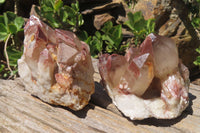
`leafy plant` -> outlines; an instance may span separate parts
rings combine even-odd
[[[101,33],[98,31],[96,31],[94,36],[90,37],[90,39],[88,43],[90,47],[90,51],[91,55],[95,58],[98,57],[98,53],[102,52],[103,50],[103,39]]]
[[[40,0],[39,2],[40,6],[40,10],[38,7],[35,8],[37,13],[43,18],[44,18],[46,22],[48,22],[51,26],[51,27],[55,28],[59,28],[67,30],[70,30],[74,32],[79,31],[79,27],[84,23],[82,16],[79,11],[79,3],[77,0],[76,3],[71,3],[71,8],[70,6],[64,5],[62,0]]]
[[[88,45],[89,43],[90,42],[92,37],[87,35],[89,34],[84,30],[83,30],[79,31],[79,33],[77,35],[79,39],[87,43]]]
[[[109,21],[105,23],[103,28],[99,31],[96,31],[94,36],[90,38],[89,43],[89,44],[91,51],[92,56],[97,57],[97,53],[115,53],[122,54],[126,51],[124,50],[130,45],[128,44],[124,45],[120,44],[122,43],[123,36],[122,35],[122,26],[120,25],[113,26],[113,23],[110,21]]]
[[[96,54],[101,53],[111,53],[124,54],[125,51],[128,46],[129,48],[129,43],[126,43],[124,46],[122,43],[123,38],[122,31],[122,25],[115,25],[115,27],[111,21],[109,21],[105,23],[103,27],[100,31],[96,31],[94,36],[90,37],[87,37],[87,34],[84,35],[84,38],[88,38],[87,41],[90,47],[91,51],[90,51],[92,56],[95,57],[99,56]],[[128,13],[128,21],[124,23],[133,33],[134,35],[134,43],[137,45],[141,43],[145,38],[147,35],[153,32],[154,32],[155,24],[155,23],[154,19],[145,20],[141,12],[137,12],[133,14],[132,13]],[[82,39],[85,40],[87,39]]]
[[[24,30],[21,28],[24,23],[24,21],[22,17],[18,17],[17,15],[12,12],[8,11],[9,12],[6,12],[2,15],[0,15],[0,40],[2,40],[6,41],[6,39],[7,39],[9,35],[13,35],[20,31]]]
[[[193,62],[195,65],[200,66],[200,56],[197,56],[196,60]],[[200,47],[196,49],[196,53],[197,51],[200,55]]]
[[[100,30],[104,33],[102,37],[102,38],[105,42],[107,44],[106,47],[106,52],[111,53],[115,52],[116,53],[120,53],[124,52],[123,49],[124,51],[123,47],[124,48],[121,44],[123,38],[122,33],[122,26],[120,25],[113,26],[113,24],[110,20],[109,22],[105,23],[103,28]]]
[[[200,35],[200,0],[192,1],[188,0],[184,0],[185,3],[188,8],[188,9],[190,13],[191,23],[193,26],[198,35]],[[196,60],[193,62],[195,65],[200,66],[200,56],[197,56]],[[195,49],[198,54],[200,54],[200,47],[196,49]],[[200,39],[200,36],[198,36],[199,37]]]
[[[192,19],[192,23],[193,27],[198,29],[200,32],[200,17],[196,17]]]
[[[16,74],[17,70],[17,61],[20,57],[22,53],[21,51],[21,47],[15,43],[15,37],[14,37],[18,32],[23,31],[22,27],[24,23],[24,21],[22,17],[18,17],[17,15],[12,12],[8,12],[10,11],[3,13],[3,15],[0,15],[0,40],[5,42],[4,48],[4,52],[8,68],[10,71],[10,75],[13,76]],[[9,38],[10,39],[12,40],[12,44],[8,47],[7,47]],[[2,64],[1,67],[0,72],[7,68]],[[11,68],[11,67],[14,68],[14,72]]]
[[[129,29],[134,35],[135,36],[134,39],[134,43],[137,45],[141,43],[145,38],[147,35],[153,32],[154,32],[155,26],[155,21],[154,19],[150,19],[146,20],[144,18],[144,16],[143,16],[141,11],[135,13],[134,14],[129,12],[128,15],[128,21],[127,21],[123,24],[126,25]]]
[[[185,0],[184,1],[185,3],[188,8],[190,13],[191,13],[191,19],[193,27],[198,29],[199,31],[200,29],[200,0],[193,1]]]

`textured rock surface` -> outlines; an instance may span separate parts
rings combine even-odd
[[[189,102],[188,96],[189,80],[189,72],[187,68],[179,61],[177,48],[175,44],[171,39],[164,37],[152,34],[150,34],[141,45],[140,48],[130,48],[125,56],[117,55],[110,55],[106,54],[101,56],[99,62],[99,69],[103,82],[107,89],[108,93],[119,110],[132,119],[142,119],[150,117],[155,117],[161,119],[171,119],[179,116],[182,112],[187,106]]]
[[[97,30],[100,30],[104,23],[108,22],[109,21],[113,21],[114,19],[114,17],[107,13],[103,13],[105,14],[95,15],[94,21],[94,25]]]
[[[72,32],[60,30],[56,29],[55,31],[42,22],[35,16],[31,16],[26,25],[24,29],[25,34],[24,45],[24,52],[22,56],[18,61],[19,68],[19,74],[27,90],[32,94],[38,97],[44,101],[53,104],[67,106],[74,110],[79,110],[83,108],[89,102],[90,96],[94,91],[94,85],[93,76],[94,70],[93,68],[89,51],[89,47],[85,43],[80,41]]]
[[[156,5],[158,1],[159,0],[150,0],[152,1],[148,0],[139,0],[135,6],[134,7],[134,12],[141,11],[142,11],[143,15],[146,20],[152,18],[154,18],[154,12],[153,14],[155,7],[156,9]]]

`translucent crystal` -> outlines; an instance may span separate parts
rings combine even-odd
[[[22,56],[18,61],[19,74],[27,90],[44,101],[52,104],[66,106],[74,110],[79,110],[83,108],[87,104],[90,99],[91,94],[94,92],[94,83],[93,76],[94,70],[92,64],[89,47],[83,42],[78,39],[75,34],[69,31],[60,30],[58,29],[54,30],[41,21],[35,16],[31,16],[26,25],[24,29],[25,36],[24,43],[24,52]]]
[[[142,119],[150,117],[154,117],[162,119],[170,119],[179,116],[182,112],[187,106],[189,102],[188,94],[189,82],[189,72],[186,66],[179,62],[178,51],[176,46],[172,39],[164,37],[158,35],[150,34],[144,41],[139,48],[135,48],[131,47],[129,49],[124,57],[119,55],[110,55],[106,54],[101,56],[99,62],[99,70],[105,86],[107,88],[108,92],[114,103],[118,108],[124,114],[132,119]]]

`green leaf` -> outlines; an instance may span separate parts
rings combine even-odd
[[[45,17],[48,21],[49,24],[54,28],[58,28],[60,26],[59,23],[52,14],[53,13],[47,13],[46,12]]]
[[[102,38],[108,46],[107,46],[109,50],[110,51],[114,49],[116,50],[118,49],[120,44],[122,40],[122,26],[120,25],[113,26],[112,22],[110,21],[106,23],[105,23],[103,28],[100,30],[103,31],[105,33],[102,37]]]
[[[2,64],[0,66],[0,72],[2,72],[4,70],[5,66],[6,65]]]
[[[1,33],[0,31],[0,40],[3,41],[4,40],[5,41],[8,36],[8,34],[6,33]]]
[[[71,25],[71,26],[75,26],[76,24],[76,22],[75,22],[72,20],[73,21],[67,20],[67,23]]]
[[[72,3],[71,6],[72,8],[78,12],[79,12],[79,4],[78,0],[76,0],[76,3]]]
[[[200,18],[193,18],[192,20],[192,24],[195,28],[200,27]]]
[[[61,9],[62,6],[63,8],[63,1],[61,0],[56,0],[54,4],[54,10],[57,11]]]
[[[104,41],[100,40],[94,36],[93,35],[93,40],[91,41],[91,45],[94,46],[90,48],[94,51],[97,50],[99,52],[103,51],[102,50],[103,42]]]
[[[84,24],[84,21],[81,14],[79,14],[78,17],[78,26],[80,26]]]
[[[134,38],[135,40],[134,41],[136,45],[141,43],[147,35],[153,32],[154,32],[155,26],[155,20],[153,19],[145,20],[143,15],[141,11],[135,13],[134,14],[132,13],[128,13],[128,21],[127,21],[123,24],[129,27],[128,28],[131,30],[135,37]]]
[[[103,31],[105,33],[109,32],[109,30],[113,27],[113,23],[110,21],[109,21],[105,23],[103,28],[100,30]]]
[[[45,5],[41,6],[41,11],[44,12],[51,12],[53,14],[54,9],[51,7],[49,7]]]
[[[133,18],[131,18],[135,21],[133,22],[137,22],[141,20],[141,19],[145,19],[144,18],[141,11],[137,11],[139,12],[135,12],[133,15]]]
[[[8,35],[7,30],[5,26],[5,24],[4,26],[1,22],[0,24],[0,40],[5,40],[6,39]]]
[[[130,28],[133,32],[134,30],[134,28],[132,24],[131,26],[131,21],[127,20],[129,21],[127,21],[123,24],[129,27],[127,28]]]
[[[109,44],[106,48],[106,52],[108,53],[112,53],[114,50],[113,49],[109,47]]]
[[[7,29],[5,25],[1,23],[0,24],[0,33],[7,33]]]
[[[62,22],[66,22],[68,17],[68,15],[67,11],[66,11],[62,9],[61,11],[60,9],[60,15]]]
[[[71,7],[64,4],[62,0],[40,0],[40,2],[39,3],[41,8],[39,9],[38,10],[40,16],[46,19],[49,24],[54,28],[58,28],[70,30],[76,31],[80,31],[79,30],[78,28],[84,23],[82,16],[83,15],[78,12],[79,10],[79,4],[77,0],[77,2],[72,4]]]
[[[17,60],[21,57],[22,53],[22,51],[19,51],[11,47],[9,47],[8,46],[7,51],[9,58],[10,66],[16,66],[17,64]]]
[[[119,38],[122,34],[122,26],[120,25],[116,25],[118,26],[115,26],[112,28],[111,35],[116,37]]]
[[[101,33],[98,31],[97,32],[96,30],[95,35],[98,39],[101,39]]]
[[[113,27],[112,27],[107,34],[108,35],[105,39],[114,46],[115,49],[118,49],[120,44],[122,40],[122,26],[121,25],[117,25]]]
[[[144,21],[146,20],[142,19],[141,20],[135,23],[134,25],[134,29],[139,32],[139,31],[144,29],[145,27],[146,22]]]
[[[92,37],[90,36],[85,40],[83,41],[88,44],[89,44],[92,39]]]
[[[101,52],[101,47],[103,44],[102,40],[97,39],[96,36],[93,36],[90,42],[88,43],[90,47],[90,52],[93,57],[97,57],[97,53]]]
[[[96,44],[96,47],[99,53],[100,52],[102,51],[103,42],[99,40],[98,41]]]
[[[17,31],[17,27],[13,24],[8,24],[8,29],[11,34],[15,34]]]
[[[128,19],[130,19],[123,24],[127,25],[132,31],[136,30],[138,31],[142,28],[141,27],[145,25],[145,21],[141,11],[137,12],[134,13],[134,14],[130,12],[128,14]]]
[[[7,13],[3,13],[4,18],[4,22],[7,27],[8,24],[8,20]]]
[[[123,52],[125,49],[129,47],[130,43],[125,44],[127,45],[121,45],[119,51],[119,52]]]
[[[0,20],[1,24],[4,24],[5,25],[7,30],[6,32],[9,33],[14,34],[21,30],[21,28],[24,22],[23,18],[19,17],[17,17],[17,15],[12,12],[8,11],[4,13],[3,16],[0,16]],[[3,31],[5,31],[5,27],[3,27],[4,30]],[[0,30],[2,31],[2,29]],[[4,34],[3,36],[5,36]]]
[[[17,31],[19,31],[22,27],[24,23],[24,19],[21,17],[16,17],[16,19],[14,21],[15,26],[17,27]]]
[[[197,48],[195,49],[197,53],[198,52],[200,55],[200,48]]]
[[[75,18],[76,12],[73,8],[72,8],[66,5],[63,7],[64,9],[68,14],[68,16],[73,18],[74,16]]]
[[[85,42],[88,38],[88,33],[86,31],[82,31],[78,33],[78,35],[79,39]]]
[[[102,39],[107,42],[104,42],[108,45],[116,48],[114,44],[114,41],[110,38],[111,37],[107,35],[103,35],[102,38]]]
[[[46,5],[44,6],[49,7],[53,9],[55,0],[40,0],[40,5]]]
[[[6,17],[5,16],[4,20],[7,19],[7,24],[5,25],[12,24],[13,24],[15,19],[17,16],[17,15],[12,12],[8,11],[5,13],[4,13]]]
[[[3,4],[5,1],[6,0],[0,0],[0,4]]]
[[[4,16],[2,15],[0,15],[0,23],[5,25],[4,18]]]
[[[134,25],[136,21],[134,19],[134,14],[130,12],[126,15],[128,15],[128,21],[124,23],[132,30],[134,30]]]
[[[148,19],[147,22],[146,27],[148,31],[148,34],[153,33],[155,28],[155,19]]]
[[[197,58],[193,63],[198,66],[200,66],[200,56],[197,56]]]

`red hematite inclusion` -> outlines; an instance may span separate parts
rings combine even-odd
[[[162,119],[171,119],[179,116],[182,112],[187,106],[189,102],[188,96],[189,82],[189,72],[187,68],[179,60],[178,55],[178,51],[176,45],[172,39],[154,34],[149,34],[139,48],[130,47],[125,56],[117,55],[102,55],[99,59],[99,69],[104,85],[113,101],[120,111],[132,119],[142,119],[150,117],[154,117]]]
[[[58,29],[54,30],[41,21],[35,16],[31,16],[26,25],[24,29],[25,34],[24,45],[24,52],[20,60],[18,60],[19,74],[27,90],[34,95],[38,97],[44,101],[49,103],[58,105],[67,106],[74,110],[78,110],[82,109],[86,105],[87,105],[91,95],[94,93],[94,83],[93,76],[94,70],[92,64],[91,58],[88,45],[77,38],[75,34],[69,31],[60,30]]]

